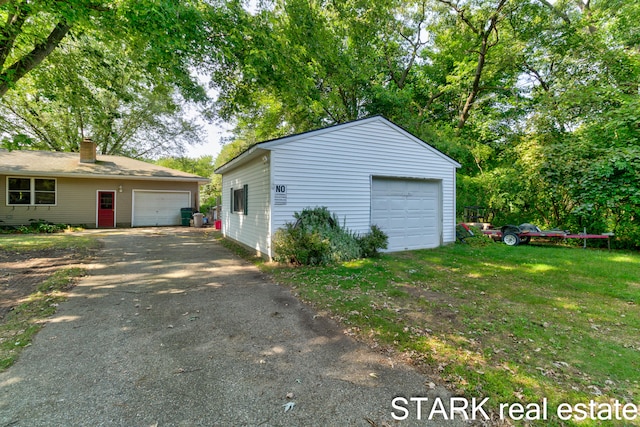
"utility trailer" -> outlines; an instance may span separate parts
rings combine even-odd
[[[536,225],[525,223],[519,226],[515,225],[506,225],[498,229],[493,228],[488,224],[483,224],[482,233],[497,241],[501,240],[506,244],[510,246],[516,246],[520,244],[528,244],[532,238],[549,238],[572,239],[584,239],[583,247],[586,247],[586,243],[588,239],[607,239],[608,243],[608,247],[610,250],[610,239],[615,233],[593,234],[586,234],[586,228],[584,233],[571,233],[567,231],[559,230],[540,230]],[[470,226],[475,224],[464,223],[460,225],[473,235]]]

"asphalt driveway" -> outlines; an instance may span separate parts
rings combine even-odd
[[[0,375],[0,426],[314,426],[457,425],[461,422],[417,420],[413,411],[405,422],[392,419],[391,400],[397,396],[449,397],[443,389],[426,387],[429,380],[410,368],[349,339],[335,323],[318,315],[295,299],[287,289],[270,282],[259,270],[231,254],[200,229],[175,228],[98,231],[105,248],[88,267],[88,273],[14,366]],[[296,405],[285,411],[290,401]]]

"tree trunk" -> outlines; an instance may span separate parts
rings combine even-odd
[[[25,55],[0,74],[0,98],[2,98],[10,88],[30,71],[42,62],[57,46],[60,42],[68,33],[72,26],[64,22],[59,22],[50,34],[45,42],[35,46],[31,52]]]
[[[479,54],[478,61],[471,90],[460,115],[459,121],[457,126],[458,130],[463,128],[469,116],[472,107],[480,91],[480,82],[486,59],[486,54],[489,46],[488,41],[488,34],[483,35],[481,48]]]
[[[498,43],[498,34],[497,25],[499,20],[499,16],[508,0],[501,0],[497,6],[490,19],[488,28],[484,31],[478,31],[468,20],[464,20],[470,27],[475,32],[481,37],[481,47],[478,53],[478,61],[471,90],[468,96],[460,116],[457,128],[459,131],[463,128],[469,116],[472,107],[480,91],[480,84],[488,50],[493,46]],[[496,34],[496,41],[492,44],[488,41],[495,30]],[[462,18],[462,12],[459,12],[460,17]]]

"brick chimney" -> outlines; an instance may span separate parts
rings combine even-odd
[[[93,142],[91,138],[85,137],[82,141],[80,145],[80,163],[96,163],[96,146],[95,142]]]

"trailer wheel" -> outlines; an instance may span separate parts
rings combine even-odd
[[[520,244],[521,240],[519,236],[517,234],[509,232],[503,235],[502,239],[505,244],[509,246],[516,246]]]
[[[520,244],[529,244],[531,240],[531,236],[525,235],[520,238]]]

